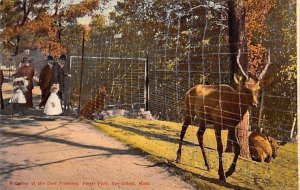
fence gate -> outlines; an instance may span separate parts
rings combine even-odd
[[[95,96],[100,86],[105,85],[107,90],[107,95],[105,99],[105,108],[108,109],[116,108],[121,109],[138,109],[146,107],[147,91],[146,79],[147,71],[147,58],[134,58],[112,57],[88,57],[74,56],[70,56],[70,62],[72,79],[71,86],[71,103],[73,107],[78,107],[80,102],[81,107],[90,99]],[[80,93],[80,88],[81,72],[82,74],[82,83],[81,96]],[[83,59],[83,67],[81,67],[81,62]]]

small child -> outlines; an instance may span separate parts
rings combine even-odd
[[[56,115],[60,115],[62,112],[61,102],[57,94],[57,93],[59,90],[59,84],[53,84],[50,90],[51,93],[45,105],[44,112],[47,115],[52,116]]]
[[[12,115],[16,114],[15,113],[19,114],[22,112],[23,108],[26,103],[26,99],[24,95],[27,91],[28,81],[24,79],[26,78],[20,77],[15,79],[14,78],[13,85],[13,95],[9,101],[12,105]]]

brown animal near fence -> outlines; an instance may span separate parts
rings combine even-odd
[[[219,164],[218,173],[220,181],[226,181],[226,178],[232,175],[236,167],[238,157],[240,153],[240,146],[236,134],[236,128],[242,119],[244,114],[248,111],[249,106],[257,107],[258,103],[258,96],[259,92],[262,88],[270,83],[273,79],[266,80],[262,80],[262,78],[266,72],[268,67],[270,64],[270,54],[268,60],[268,61],[261,73],[257,78],[250,78],[244,71],[239,61],[241,51],[239,50],[237,57],[237,63],[243,75],[243,77],[234,76],[234,80],[237,84],[237,88],[235,89],[230,86],[225,84],[215,85],[197,85],[191,88],[186,94],[185,100],[186,110],[185,116],[180,135],[179,144],[176,161],[179,162],[181,158],[181,150],[184,136],[188,127],[195,118],[196,117],[200,121],[199,128],[197,132],[197,136],[200,148],[201,148],[205,164],[208,170],[210,170],[210,166],[204,149],[203,140],[203,136],[206,130],[207,124],[213,124],[217,143],[217,148],[219,159]],[[221,138],[221,130],[228,130],[229,138],[233,143],[234,147],[234,159],[228,171],[224,172],[222,159],[223,157],[223,146]]]
[[[101,86],[98,91],[96,96],[86,102],[80,112],[80,115],[87,119],[92,119],[94,118],[93,114],[96,112],[100,112],[103,111],[104,107],[104,100],[107,93],[106,88],[105,86]]]
[[[4,81],[4,75],[2,70],[0,70],[0,94],[1,108],[3,111],[4,107],[4,103],[2,89],[2,85]]]
[[[287,142],[279,141],[275,140],[274,138],[267,135],[266,133],[262,132],[252,132],[249,136],[249,149],[251,157],[252,160],[258,162],[265,162],[270,163],[272,159],[275,159],[277,155],[278,150],[280,146],[284,146]]]

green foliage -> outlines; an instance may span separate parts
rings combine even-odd
[[[92,19],[92,23],[91,21],[90,26],[93,30],[100,31],[105,27],[106,18],[102,15],[93,15]]]
[[[292,124],[296,113],[297,101],[297,84],[296,43],[296,0],[275,0],[274,6],[271,11],[267,21],[267,32],[268,36],[264,43],[266,47],[270,48],[271,52],[271,62],[273,63],[269,68],[270,72],[267,72],[267,77],[272,77],[275,79],[270,88],[267,88],[267,94],[282,96],[282,98],[266,98],[265,107],[274,108],[272,112],[268,109],[263,112],[266,118],[270,121],[268,125],[270,131],[283,136],[287,136],[288,132],[283,135],[281,131],[277,131],[277,128],[288,131],[292,128]]]

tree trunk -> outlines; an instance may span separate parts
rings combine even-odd
[[[246,35],[245,26],[245,12],[244,1],[242,0],[228,0],[228,17],[229,35],[229,39],[231,66],[231,83],[234,83],[233,78],[234,74],[238,74],[239,70],[236,59],[237,57],[238,50],[241,49],[241,52],[245,52],[240,56],[240,61],[243,68],[247,68],[247,69],[243,69],[247,72],[248,70],[247,39]]]
[[[238,139],[239,142],[241,147],[240,156],[246,158],[250,158],[249,146],[248,142],[249,130],[248,131],[249,125],[249,112],[247,111],[243,117],[243,119],[238,126],[236,131]]]
[[[238,74],[239,70],[237,63],[237,55],[239,48],[242,53],[240,57],[240,61],[242,66],[247,73],[248,69],[248,64],[247,45],[247,41],[245,27],[245,8],[243,0],[228,0],[228,17],[229,35],[229,39],[231,66],[231,83],[234,88],[236,83],[233,82],[233,78],[234,74]],[[241,156],[244,157],[249,158],[249,148],[248,144],[249,128],[249,113],[247,112],[243,117],[243,119],[238,126],[236,131],[239,141],[241,149]],[[228,138],[226,152],[232,152],[233,147]]]
[[[59,13],[59,9],[61,6],[61,0],[56,0],[55,3],[55,11],[54,16],[57,17],[58,21],[55,22],[55,24],[59,26],[59,30],[57,30],[57,32],[56,36],[58,41],[61,42],[61,37],[62,29],[61,18],[62,20],[61,15],[61,13]]]
[[[18,55],[19,49],[20,37],[18,34],[17,39],[16,46],[15,47],[14,56]]]

